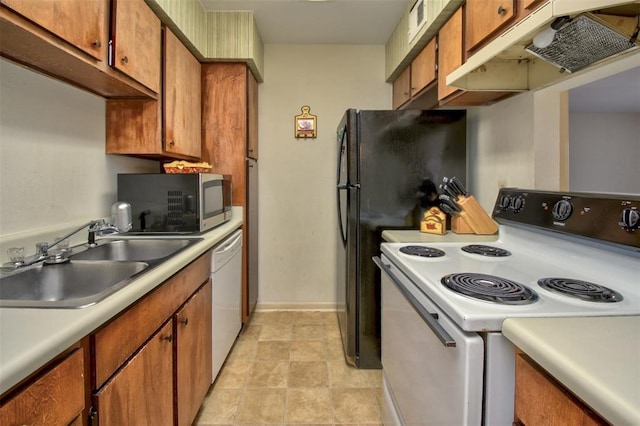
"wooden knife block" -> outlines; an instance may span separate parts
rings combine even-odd
[[[460,213],[452,218],[451,227],[452,232],[461,234],[466,233],[470,233],[482,235],[490,235],[495,234],[498,230],[498,225],[484,210],[473,196],[460,196],[457,203],[462,210]]]

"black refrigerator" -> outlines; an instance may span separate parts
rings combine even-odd
[[[437,205],[437,185],[441,183],[443,177],[456,177],[466,184],[466,112],[462,110],[439,110],[371,111],[348,109],[338,127],[337,198],[338,212],[337,309],[345,356],[348,363],[356,367],[368,369],[381,368],[380,329],[380,274],[372,259],[379,251],[383,231],[391,229],[418,229],[425,210],[431,205]]]

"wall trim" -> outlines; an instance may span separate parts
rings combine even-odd
[[[331,302],[306,302],[292,303],[286,302],[278,303],[258,302],[256,305],[255,311],[259,311],[263,312],[268,311],[317,311],[336,312],[336,304]]]

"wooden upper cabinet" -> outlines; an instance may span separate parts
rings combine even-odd
[[[410,100],[411,96],[411,66],[408,66],[397,78],[393,83],[392,105],[393,109],[397,109]]]
[[[438,51],[438,99],[441,100],[457,91],[458,89],[446,85],[446,76],[463,64],[463,8],[459,8],[441,28],[438,35],[439,48]]]
[[[113,7],[112,28],[114,51],[111,65],[158,94],[160,92],[161,46],[161,23],[159,19],[143,0],[113,0]]]
[[[106,152],[110,154],[122,154],[155,158],[200,159],[202,151],[201,114],[202,85],[201,64],[167,27],[164,31],[164,75],[161,101],[137,100],[108,100],[106,104]]]
[[[466,41],[465,43],[466,51],[471,51],[483,41],[504,27],[516,17],[516,0],[466,0]]]
[[[531,9],[536,7],[540,5],[543,0],[523,0],[522,3],[522,5],[524,9]]]
[[[108,46],[108,0],[25,0],[2,0],[2,4],[8,7],[83,51],[99,61],[105,60]]]
[[[164,30],[165,51],[163,99],[164,113],[164,147],[167,153],[184,155],[199,158],[201,154],[201,64],[173,33],[168,28]]]
[[[413,61],[411,65],[411,96],[414,96],[423,89],[436,80],[437,76],[436,67],[436,46],[437,48],[436,38],[434,37],[423,49]]]

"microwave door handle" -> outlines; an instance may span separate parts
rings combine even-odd
[[[395,275],[389,266],[384,264],[379,256],[374,256],[373,260],[380,269],[387,274],[398,289],[439,339],[445,347],[456,347],[456,342],[440,324],[437,320],[439,314],[428,312],[413,295],[409,292]]]

